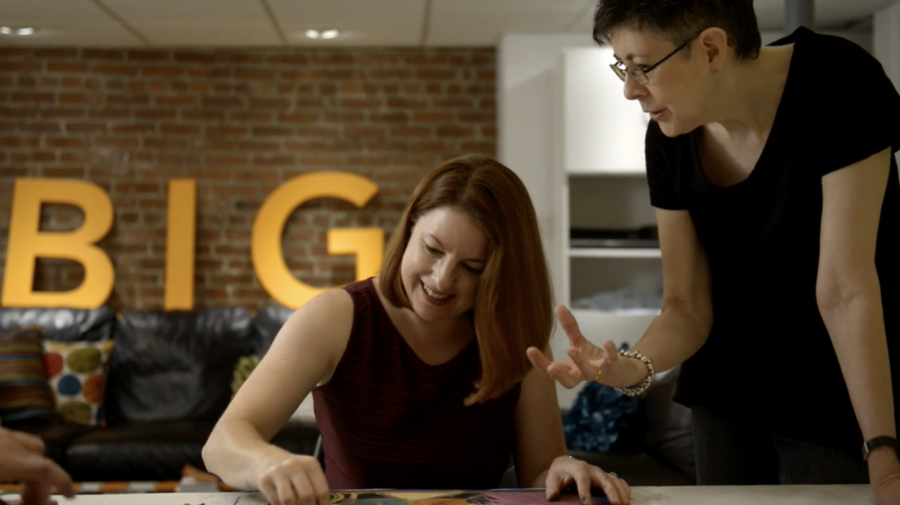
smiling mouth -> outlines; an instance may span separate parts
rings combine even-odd
[[[440,294],[432,290],[422,281],[422,285],[424,290],[428,296],[436,300],[446,300],[452,296],[448,294]]]

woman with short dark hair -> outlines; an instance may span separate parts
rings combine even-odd
[[[900,186],[894,152],[900,150],[900,97],[877,60],[851,41],[802,28],[763,48],[751,0],[602,0],[595,14],[594,38],[614,48],[613,70],[624,82],[625,98],[639,101],[652,120],[646,135],[646,164],[652,205],[656,208],[664,277],[663,308],[633,352],[621,357],[609,343],[602,350],[584,341],[566,310],[559,311],[573,345],[566,362],[552,364],[535,349],[528,351],[534,363],[567,386],[591,379],[635,395],[651,383],[654,370],[667,370],[683,362],[675,400],[692,407],[699,484],[870,483],[880,504],[900,502],[900,463],[897,458],[896,395],[900,382]]]

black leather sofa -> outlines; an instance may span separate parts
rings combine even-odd
[[[5,426],[35,434],[45,441],[48,455],[65,468],[76,481],[143,481],[179,479],[185,463],[203,469],[201,450],[214,424],[228,404],[233,370],[240,356],[265,353],[291,310],[274,306],[261,309],[255,317],[242,307],[214,308],[187,312],[127,311],[117,315],[105,308],[88,311],[65,309],[0,309],[0,337],[22,327],[41,325],[45,338],[63,341],[96,341],[112,338],[115,342],[109,365],[104,403],[107,426],[100,428],[42,420]],[[608,453],[572,452],[575,456],[616,472],[633,485],[688,485],[694,482],[689,410],[671,402],[676,374],[671,374],[656,383],[640,402],[639,421],[625,439],[631,441]],[[290,422],[272,442],[295,453],[314,455],[319,433],[313,423]],[[515,486],[514,471],[509,471],[502,485]]]
[[[240,357],[252,354],[261,346],[249,310],[238,307],[183,312],[127,311],[117,316],[106,308],[89,311],[62,309],[0,309],[0,336],[25,326],[42,326],[44,338],[66,341],[114,339],[115,345],[110,359],[103,405],[107,426],[103,428],[64,423],[54,419],[44,419],[4,426],[38,435],[44,440],[47,454],[67,470],[76,481],[133,481],[178,480],[185,463],[203,469],[201,450],[218,418],[229,403],[233,370]],[[313,454],[319,431],[314,424],[290,423],[272,441],[294,453]]]

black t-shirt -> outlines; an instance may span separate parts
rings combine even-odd
[[[863,441],[836,355],[816,302],[816,285],[823,198],[821,177],[889,148],[900,151],[900,97],[878,61],[857,45],[839,37],[819,35],[803,27],[774,45],[795,43],[786,84],[769,137],[757,164],[747,179],[731,187],[716,186],[706,179],[698,156],[699,129],[672,139],[664,136],[656,122],[651,122],[646,139],[647,170],[653,207],[688,211],[710,263],[714,322],[708,341],[682,368],[675,400],[687,405],[696,404],[766,427],[775,433],[828,446],[857,450]],[[891,361],[896,410],[900,379],[900,184],[894,157],[880,219],[876,255]]]

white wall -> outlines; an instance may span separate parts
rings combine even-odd
[[[552,246],[554,238],[562,231],[553,229],[554,207],[552,178],[554,161],[553,143],[554,107],[553,91],[554,81],[554,69],[559,60],[562,49],[570,47],[590,47],[596,45],[589,34],[518,35],[512,34],[503,36],[498,47],[498,158],[520,176],[529,192],[537,213],[544,246],[554,283],[558,283],[561,277],[557,247]],[[559,292],[559,286],[555,286],[554,292]]]

